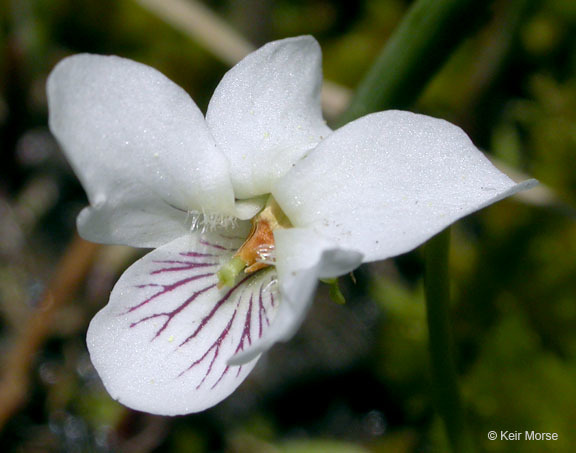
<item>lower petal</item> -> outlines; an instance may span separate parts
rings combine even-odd
[[[162,415],[176,415],[202,411],[220,402],[236,389],[256,364],[258,356],[240,366],[232,366],[227,363],[232,356],[246,349],[265,334],[275,317],[279,302],[275,284],[276,274],[272,268],[241,279],[233,288],[218,289],[216,273],[222,264],[228,260],[241,243],[246,234],[244,222],[240,228],[224,234],[185,235],[148,254],[129,268],[123,275],[112,292],[108,305],[97,314],[90,324],[87,341],[92,361],[109,393],[121,403],[134,409]]]

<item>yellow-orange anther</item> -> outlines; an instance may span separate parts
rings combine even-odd
[[[247,239],[240,248],[235,255],[241,258],[244,262],[246,266],[243,273],[250,274],[271,265],[262,261],[262,250],[273,250],[274,246],[274,235],[269,220],[255,218],[252,227],[251,231]]]

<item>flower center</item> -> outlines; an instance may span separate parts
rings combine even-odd
[[[274,264],[273,254],[275,246],[274,239],[274,230],[281,228],[291,228],[292,224],[272,196],[269,196],[265,206],[256,216],[251,219],[252,227],[248,237],[229,262],[223,265],[217,274],[219,282],[218,285],[220,289],[225,286],[232,287],[238,275],[242,272],[246,274],[250,274],[270,266]]]

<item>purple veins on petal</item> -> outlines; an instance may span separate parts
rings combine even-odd
[[[245,278],[232,288],[217,301],[212,309],[200,322],[192,334],[179,344],[180,348],[195,339],[205,327],[210,324],[211,320],[216,318],[216,313],[228,302],[234,301],[235,306],[230,318],[218,336],[212,341],[207,349],[183,371],[178,375],[181,376],[208,360],[207,368],[201,380],[197,385],[197,389],[204,385],[209,376],[215,371],[215,364],[221,355],[221,350],[224,341],[231,337],[235,345],[228,359],[252,344],[253,338],[253,323],[258,322],[257,331],[258,338],[263,335],[264,327],[270,323],[265,304],[266,294],[263,290],[264,285],[260,283],[258,291],[250,291],[249,285],[256,275]],[[230,371],[231,365],[225,365],[220,374],[210,388],[214,389]],[[246,307],[247,302],[246,312],[243,317],[243,321],[239,321],[238,316],[242,306]],[[231,332],[239,328],[243,329],[237,334],[237,340]],[[239,365],[235,373],[238,377],[242,371],[243,367]],[[273,298],[270,293],[269,303]],[[239,327],[234,328],[235,324]]]
[[[122,402],[137,408],[153,407],[140,404],[142,395],[151,398],[153,405],[164,407],[173,403],[164,401],[163,395],[173,395],[174,405],[182,404],[177,410],[162,410],[163,413],[183,413],[195,405],[211,405],[238,386],[256,364],[256,359],[237,365],[228,365],[230,359],[253,345],[273,322],[277,307],[270,305],[275,297],[278,306],[277,290],[266,291],[267,285],[276,278],[275,268],[270,268],[239,277],[234,288],[219,288],[216,272],[221,264],[227,262],[233,254],[222,249],[241,246],[240,241],[220,241],[218,235],[210,233],[203,237],[205,243],[220,246],[220,249],[200,244],[200,234],[186,235],[149,253],[131,266],[116,285],[107,308],[101,311],[92,322],[88,338],[92,356],[107,388]]]
[[[258,298],[259,300],[258,317],[259,315],[259,337],[262,337],[263,333],[263,319],[266,323],[266,325],[269,325],[269,321],[266,309],[264,305],[263,296],[263,289],[261,286]],[[272,294],[271,297],[271,305],[274,306],[274,299]]]
[[[167,284],[162,284],[154,282],[138,285],[136,287],[141,289],[149,287],[159,287],[163,289],[137,304],[129,308],[124,314],[132,312],[146,305],[153,300],[159,297],[167,294],[189,283],[202,279],[214,276],[215,272],[207,272],[184,278],[173,283]],[[216,267],[220,263],[214,262],[193,261],[174,259],[168,259],[164,260],[155,260],[151,263],[162,265],[167,264],[177,265],[170,267],[163,267],[157,268],[149,272],[150,276],[173,272],[180,272],[200,270],[206,270],[211,267]],[[217,258],[218,255],[191,251],[187,252],[180,252],[178,255],[189,258]]]
[[[236,248],[228,248],[218,244],[214,244],[205,240],[200,240],[199,243],[205,246],[224,251],[228,251],[235,252],[236,250]]]
[[[250,333],[251,321],[253,301],[253,297],[251,294],[250,298],[249,305],[244,323],[244,328],[242,332],[241,338],[235,353],[242,351],[244,347],[244,340],[247,339],[249,346],[251,343],[251,337]]]
[[[183,379],[191,389],[207,390],[225,387],[245,375],[254,366],[255,362],[236,366],[226,363],[236,354],[251,346],[256,339],[264,335],[268,326],[272,324],[277,304],[275,300],[276,294],[271,285],[277,278],[273,268],[242,276],[233,288],[219,289],[217,271],[222,262],[226,261],[239,246],[229,240],[221,242],[216,237],[197,240],[198,251],[187,249],[158,251],[141,267],[130,285],[117,291],[124,299],[123,311],[116,315],[117,319],[124,319],[126,329],[135,337],[151,343],[150,348],[155,351],[166,351],[158,355],[159,364],[178,363],[172,378]]]
[[[203,261],[197,262],[198,261],[181,260],[176,259],[172,260],[155,260],[154,263],[159,264],[174,264],[180,266],[168,267],[157,269],[151,272],[152,275],[164,272],[169,272],[190,270],[218,265],[218,262]],[[217,258],[217,255],[194,252],[184,252],[179,255],[188,258]]]
[[[159,274],[165,272],[170,272],[192,270],[198,268],[202,268],[216,266],[220,263],[197,263],[176,261],[172,260],[173,261],[157,261],[157,263],[166,264],[181,264],[181,267],[170,267],[158,269],[152,272],[151,275]]]
[[[137,325],[143,322],[160,317],[168,317],[164,323],[157,331],[151,341],[155,339],[168,327],[169,323],[191,303],[199,296],[207,291],[216,287],[216,284],[213,284],[195,292],[192,296],[187,299],[175,309],[169,312],[156,313],[145,317],[137,321],[130,324],[130,329]]]
[[[219,354],[221,345],[223,341],[227,336],[232,326],[237,313],[238,307],[236,307],[232,316],[225,328],[217,339],[204,354],[204,355],[191,364],[188,368],[181,372],[179,376],[181,376],[185,373],[190,370],[195,366],[203,362],[212,350],[214,350],[214,353],[212,359],[204,376],[200,382],[196,387],[196,389],[200,388],[210,374],[212,370],[214,364]]]
[[[237,289],[245,282],[250,279],[250,276],[247,276],[232,288],[220,299],[217,302],[211,311],[201,320],[200,324],[192,334],[183,341],[181,342],[179,346],[183,346],[198,335],[206,325],[214,316],[215,314]],[[241,297],[237,298],[240,302]]]
[[[253,295],[251,295],[248,309],[246,315],[244,323],[244,327],[237,347],[234,353],[235,354],[242,351],[245,346],[244,341],[247,340],[249,346],[251,343],[251,323],[253,300]],[[221,381],[230,369],[230,365],[226,365],[225,369],[223,371],[217,381],[212,385],[211,389],[214,389]],[[238,376],[242,370],[242,366],[238,366],[237,372],[236,376]],[[236,314],[236,310],[234,316],[234,318]]]
[[[184,257],[200,258],[211,257],[216,257],[219,255],[209,254],[204,253],[189,251],[191,252],[181,252],[180,255]]]
[[[220,237],[227,240],[231,240],[243,242],[246,238],[244,237],[238,236],[234,236],[221,234]]]
[[[124,314],[130,313],[142,307],[158,297],[165,295],[186,284],[194,281],[214,276],[214,273],[207,273],[203,274],[197,275],[180,280],[172,284],[167,285],[163,284],[153,283],[138,285],[136,287],[141,289],[149,287],[161,287],[162,290],[154,294],[138,304],[129,308]]]

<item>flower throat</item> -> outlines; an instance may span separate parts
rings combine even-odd
[[[217,274],[219,282],[217,287],[221,288],[225,286],[232,287],[236,279],[240,273],[251,274],[257,271],[273,265],[273,253],[275,248],[274,237],[274,230],[282,228],[291,228],[292,224],[272,196],[270,195],[263,209],[255,216],[251,219],[252,227],[250,232],[247,238],[242,245],[234,255],[230,261],[223,265]]]

